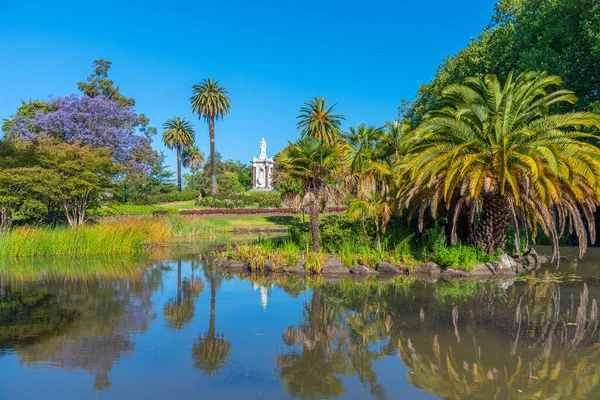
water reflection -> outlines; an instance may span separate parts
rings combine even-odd
[[[600,285],[596,279],[565,284],[555,279],[534,279],[522,282],[489,283],[440,281],[432,283],[400,278],[384,281],[369,279],[360,283],[349,280],[334,285],[313,277],[302,279],[279,275],[225,275],[210,266],[211,262],[195,254],[175,257],[64,259],[64,272],[57,260],[0,266],[0,394],[12,398],[23,390],[34,390],[44,371],[69,371],[62,379],[74,385],[82,375],[92,375],[92,384],[81,381],[79,395],[90,395],[89,390],[109,390],[111,398],[131,397],[131,386],[142,395],[165,397],[175,388],[186,395],[202,393],[212,398],[255,397],[310,399],[344,397],[384,399],[429,394],[445,398],[594,398],[600,394],[600,358],[598,305]],[[57,390],[58,398],[71,396]],[[129,368],[119,365],[130,359]]]

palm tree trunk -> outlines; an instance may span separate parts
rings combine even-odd
[[[211,165],[211,192],[213,196],[217,195],[216,167],[215,152],[215,147],[214,124],[214,118],[210,118],[208,122],[209,122],[210,149]]]
[[[215,336],[215,325],[216,303],[216,293],[215,282],[211,280],[211,297],[210,310],[209,329],[208,336],[211,337],[211,338]]]
[[[381,237],[379,224],[376,221],[376,247],[377,251],[380,251],[381,249]]]
[[[191,179],[191,188],[193,192],[194,189],[194,185],[195,175],[196,171],[194,170],[192,170]]]
[[[177,148],[177,173],[178,185],[178,189],[181,193],[182,189],[181,172],[181,146],[178,145]]]
[[[319,229],[319,213],[320,209],[317,197],[311,201],[310,210],[310,218],[312,238],[312,245],[313,251],[318,252],[319,250],[319,238],[320,234]]]
[[[483,195],[483,211],[480,217],[478,225],[472,232],[468,240],[469,244],[480,248],[489,254],[493,253],[499,248],[504,248],[506,244],[506,234],[509,224],[510,211],[509,204],[505,196],[495,193],[487,193]]]
[[[182,264],[181,260],[178,260],[177,271],[177,305],[180,306],[182,302],[182,295],[181,297],[182,289],[182,279],[181,281],[182,275]]]

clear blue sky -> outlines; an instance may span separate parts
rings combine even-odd
[[[259,140],[265,136],[270,157],[297,137],[295,118],[302,103],[316,95],[325,95],[346,117],[345,127],[363,122],[378,125],[394,118],[401,99],[413,99],[419,85],[430,80],[444,57],[461,49],[489,23],[495,0],[468,0],[453,2],[440,0],[354,1],[226,1],[146,1],[128,0],[74,1],[0,0],[0,120],[13,114],[22,99],[43,99],[77,92],[76,83],[92,72],[92,61],[101,57],[113,61],[110,76],[125,95],[136,99],[136,111],[145,113],[159,130],[154,142],[155,149],[165,150],[160,140],[160,126],[169,117],[178,115],[192,120],[197,131],[197,145],[208,154],[207,125],[192,115],[189,100],[191,86],[203,78],[215,77],[228,87],[232,97],[232,111],[225,121],[216,124],[216,147],[226,157],[247,162],[259,153]],[[174,165],[175,155],[167,150],[168,164]]]

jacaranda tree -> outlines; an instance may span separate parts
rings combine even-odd
[[[550,90],[562,84],[560,77],[531,72],[522,74],[515,78],[511,73],[503,84],[493,75],[466,79],[464,84],[449,85],[439,102],[445,106],[427,114],[423,122],[410,134],[416,142],[405,159],[409,183],[401,191],[400,196],[405,205],[421,210],[421,217],[425,208],[430,208],[434,216],[438,208],[443,205],[449,209],[455,226],[463,208],[467,210],[471,231],[468,237],[469,244],[480,247],[489,253],[505,246],[507,229],[511,223],[517,235],[515,239],[519,243],[518,231],[527,230],[535,237],[538,225],[551,240],[554,248],[554,256],[558,256],[558,239],[566,229],[578,235],[581,257],[586,249],[588,235],[582,214],[586,217],[590,240],[595,241],[594,218],[593,214],[600,197],[600,149],[589,140],[593,136],[584,130],[589,127],[600,128],[600,115],[587,112],[549,114],[551,107],[578,101],[570,90]],[[456,241],[455,229],[451,240]]]
[[[151,147],[151,138],[140,132],[140,126],[137,114],[131,107],[121,105],[102,96],[91,97],[87,96],[79,97],[75,94],[65,97],[56,97],[46,103],[50,106],[39,110],[32,116],[22,116],[18,115],[12,119],[5,134],[6,138],[21,141],[31,141],[41,135],[55,138],[62,142],[71,144],[78,143],[108,150],[115,162],[130,170],[139,170],[148,171],[148,165],[156,161],[157,155]]]

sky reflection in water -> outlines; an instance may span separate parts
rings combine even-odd
[[[358,283],[348,280],[334,286],[313,278],[307,281],[289,277],[225,276],[195,254],[181,258],[148,260],[137,258],[55,259],[26,264],[0,265],[0,399],[51,398],[158,398],[202,396],[206,398],[378,398],[532,398],[592,398],[600,395],[600,360],[597,300],[600,296],[600,285],[595,278],[566,283],[551,279],[500,285],[469,282],[424,282],[402,279]],[[587,277],[596,275],[597,264],[585,265]]]

